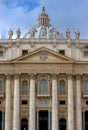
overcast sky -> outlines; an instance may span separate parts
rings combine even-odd
[[[8,38],[8,31],[10,27],[12,29],[14,33],[14,36],[15,38],[16,30],[19,26],[23,37],[29,30],[29,29],[37,24],[37,20],[38,16],[41,12],[41,8],[42,4],[44,4],[46,9],[46,12],[49,16],[51,23],[52,26],[54,27],[61,33],[65,36],[66,27],[67,29],[68,27],[71,33],[71,36],[74,40],[74,31],[77,27],[79,29],[80,33],[81,34],[80,39],[88,39],[88,0],[0,0],[0,39],[3,39]]]

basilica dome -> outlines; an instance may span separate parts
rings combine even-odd
[[[63,34],[59,32],[53,27],[51,26],[49,17],[48,16],[45,11],[45,7],[43,5],[42,7],[42,12],[41,13],[38,17],[38,22],[36,26],[32,27],[29,31],[25,36],[26,37],[31,38],[42,39],[40,38],[50,39],[54,38],[59,39],[64,39]]]

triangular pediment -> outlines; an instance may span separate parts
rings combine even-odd
[[[76,62],[75,61],[75,60],[71,58],[64,55],[59,54],[59,53],[44,47],[43,47],[41,48],[40,48],[28,53],[28,54],[23,55],[13,60],[12,62],[16,62],[21,63],[21,62],[28,63],[39,63],[43,62],[48,63],[59,63],[62,62],[60,63],[64,62],[67,63],[65,62],[70,63]]]

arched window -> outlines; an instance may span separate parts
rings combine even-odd
[[[22,83],[22,94],[28,94],[28,83],[25,79]]]
[[[86,80],[85,83],[85,92],[87,92],[88,94],[88,80]]]
[[[65,81],[63,80],[61,80],[59,84],[59,92],[62,94],[66,93],[65,92]]]
[[[2,93],[2,81],[0,79],[0,93]]]
[[[40,93],[47,93],[47,80],[46,79],[42,79],[40,82]]]

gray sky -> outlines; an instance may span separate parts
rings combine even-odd
[[[9,28],[13,29],[14,34],[14,38],[15,38],[16,30],[19,26],[20,27],[22,34],[23,37],[29,30],[29,29],[37,24],[37,20],[38,16],[41,12],[41,8],[42,4],[44,4],[46,9],[46,12],[49,16],[51,23],[52,26],[55,27],[61,34],[62,32],[65,37],[65,32],[68,27],[71,32],[71,36],[74,40],[74,31],[77,27],[79,29],[80,33],[81,34],[80,39],[88,39],[88,0],[0,0],[0,39],[3,39],[8,38],[8,32]]]

